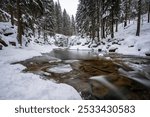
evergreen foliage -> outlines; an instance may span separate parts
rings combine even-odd
[[[35,36],[35,33],[38,32],[39,38],[43,37],[45,44],[47,41],[47,36],[53,36],[57,33],[66,35],[71,36],[69,35],[75,34],[74,30],[73,30],[75,26],[73,25],[72,24],[71,19],[67,12],[66,13],[65,9],[63,13],[59,2],[59,1],[54,3],[54,1],[52,0],[1,0],[0,2],[0,6],[1,10],[8,12],[11,16],[11,21],[12,25],[16,24],[18,27],[18,41],[22,46],[22,36],[30,37],[31,35]],[[6,20],[6,18],[4,19],[3,17],[3,20]]]

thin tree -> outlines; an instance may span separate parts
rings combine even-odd
[[[150,0],[148,3],[148,23],[150,23]]]
[[[11,16],[11,23],[13,27],[14,25],[14,12],[12,11],[14,11],[13,7],[13,3],[12,0],[10,0],[8,6],[9,11]]]
[[[141,19],[141,0],[138,0],[138,14],[137,27],[136,36],[140,36],[140,31]]]
[[[18,24],[17,37],[18,42],[22,47],[22,24],[21,11],[20,0],[17,0],[17,20],[18,20],[17,24]]]
[[[128,26],[127,25],[128,13],[128,2],[129,1],[125,0],[125,14],[124,27]]]

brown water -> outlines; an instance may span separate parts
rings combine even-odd
[[[64,83],[68,84],[72,86],[79,92],[83,99],[110,99],[108,100],[117,99],[150,99],[150,69],[149,71],[150,65],[150,59],[145,57],[130,56],[118,55],[112,54],[106,55],[104,56],[109,57],[113,58],[110,60],[106,60],[105,57],[99,57],[98,58],[97,53],[88,51],[73,51],[63,50],[59,49],[61,50],[55,50],[51,53],[43,54],[43,56],[39,57],[35,57],[31,59],[29,59],[25,61],[19,62],[28,68],[23,71],[25,72],[29,72],[37,74],[39,74],[43,80],[52,80],[58,83]],[[60,73],[50,72],[48,69],[56,67],[63,65],[69,65],[72,67],[72,71],[65,73]],[[57,59],[55,58],[59,58],[59,60]]]

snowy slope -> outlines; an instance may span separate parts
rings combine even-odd
[[[137,22],[135,21],[131,21],[130,24],[127,25],[124,29],[123,24],[119,24],[119,30],[116,34],[115,32],[115,38],[113,39],[109,36],[105,39],[101,40],[101,46],[100,44],[97,48],[95,45],[97,44],[91,44],[93,45],[87,44],[90,38],[84,38],[84,39],[80,37],[80,40],[79,37],[74,37],[74,36],[70,38],[71,42],[76,42],[70,46],[70,49],[87,50],[98,50],[102,49],[102,51],[108,52],[111,50],[117,49],[116,50],[115,52],[118,53],[130,55],[133,55],[146,56],[146,54],[150,53],[150,23],[147,23],[147,14],[142,16],[143,17],[143,21],[141,25],[141,34],[139,37],[134,35],[136,35]],[[88,46],[90,45],[90,47]]]
[[[133,22],[133,21],[125,28],[127,29],[123,29],[120,24],[119,29],[121,30],[117,33],[116,34],[116,38],[118,38],[125,39],[125,40],[121,42],[121,46],[119,46],[117,52],[119,53],[135,55],[145,56],[145,52],[146,53],[150,52],[150,23],[147,23],[147,15],[144,15],[143,18],[144,20],[142,24],[141,25],[141,32],[139,37],[134,35],[136,34],[136,22]]]

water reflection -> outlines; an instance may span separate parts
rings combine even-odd
[[[87,60],[94,59],[98,59],[98,52],[90,51],[83,51],[69,50],[64,50],[56,49],[50,53],[51,56],[62,59],[63,60]]]

